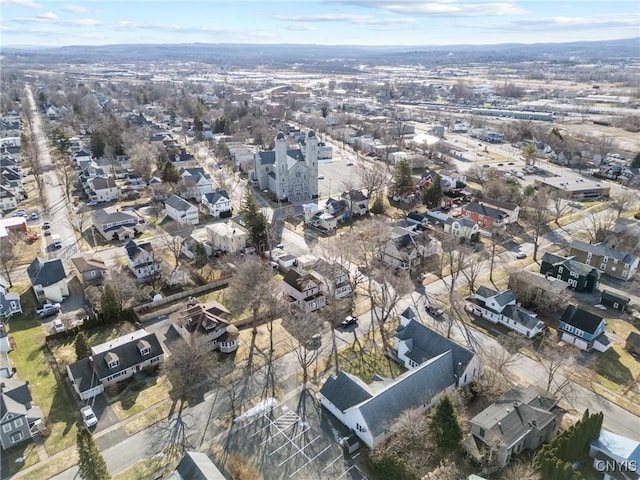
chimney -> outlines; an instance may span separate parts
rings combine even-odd
[[[0,393],[3,392],[5,385],[4,383],[0,383]]]
[[[89,365],[91,369],[94,369],[94,361],[93,356],[90,356],[88,357],[89,361]]]

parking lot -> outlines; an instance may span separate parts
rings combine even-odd
[[[303,394],[292,401],[277,405],[273,408],[234,428],[230,434],[225,445],[226,454],[230,455],[236,453],[242,454],[262,472],[265,480],[296,479],[300,480],[311,479],[341,479],[364,480],[368,478],[364,471],[367,467],[362,465],[362,457],[358,452],[352,456],[345,453],[339,443],[339,439],[348,433],[330,414],[322,409],[318,401],[310,393]]]

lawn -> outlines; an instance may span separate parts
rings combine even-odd
[[[130,384],[126,390],[118,396],[117,401],[112,404],[112,409],[120,421],[130,417],[168,398],[169,398],[170,385],[167,379],[164,375],[150,376],[146,380]]]
[[[8,468],[11,476],[17,473],[22,469],[29,467],[39,462],[39,456],[37,452],[35,444],[31,443],[23,443],[7,451]],[[25,461],[21,463],[16,463],[17,458],[21,458]]]
[[[42,348],[46,333],[39,319],[33,315],[19,315],[11,319],[8,326],[8,335],[14,338],[16,349],[11,352],[11,358],[17,370],[18,378],[24,381],[29,381],[29,387],[34,401],[42,410],[47,419],[47,425],[50,431],[43,442],[47,452],[51,455],[75,444],[76,423],[78,418],[75,400],[65,386],[57,380]],[[20,297],[24,312],[33,312],[35,307],[35,299],[31,291],[27,291]]]
[[[340,353],[341,359],[341,364],[344,371],[360,378],[367,384],[371,383],[375,375],[388,378],[395,378],[405,372],[405,369],[384,355],[380,349],[372,350],[360,350],[356,347],[350,348]]]
[[[179,461],[178,455],[174,452],[170,452],[165,454],[156,455],[150,458],[145,459],[128,468],[122,472],[112,477],[113,480],[136,480],[144,478],[163,478],[173,470]]]

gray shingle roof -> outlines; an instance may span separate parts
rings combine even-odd
[[[495,219],[505,219],[508,215],[504,212],[495,208],[479,204],[480,203],[472,202],[464,207],[465,210],[489,217]]]
[[[357,377],[341,371],[337,376],[331,375],[321,388],[320,393],[338,409],[344,411],[353,406],[361,403],[371,398],[373,394],[365,383]]]
[[[37,256],[32,263],[27,269],[27,273],[31,281],[31,285],[40,285],[43,287],[47,287],[65,279],[67,276],[61,259],[50,260],[43,263]]]
[[[592,334],[595,332],[603,320],[604,319],[600,316],[582,309],[573,305],[569,305],[565,310],[560,320],[560,321],[579,329],[587,333]]]
[[[581,276],[586,276],[592,273],[599,277],[599,271],[594,267],[586,264],[577,260],[573,257],[565,257],[547,252],[545,252],[542,258],[542,263],[548,263],[554,266],[560,265],[572,271],[577,273]]]
[[[615,259],[623,263],[633,264],[637,259],[637,257],[628,253],[617,250],[600,243],[592,245],[587,243],[575,240],[570,243],[570,249],[586,252]]]
[[[125,221],[135,226],[138,222],[138,218],[126,212],[121,212],[117,211],[113,212],[110,212],[104,209],[101,209],[94,211],[93,216],[94,222],[100,225],[103,225],[111,223],[117,223]]]
[[[186,452],[176,468],[176,472],[181,476],[178,477],[182,480],[225,480],[225,478],[206,454],[198,452]]]
[[[181,211],[187,211],[191,208],[193,208],[193,205],[187,201],[176,195],[173,195],[165,200],[165,205],[168,205],[176,210]]]
[[[207,201],[211,204],[215,204],[221,199],[229,200],[229,196],[226,190],[218,190],[211,193],[208,193],[204,195]]]

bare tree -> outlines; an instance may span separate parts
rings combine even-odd
[[[550,209],[553,215],[555,223],[559,226],[559,219],[562,215],[570,210],[570,206],[566,200],[563,196],[561,190],[551,190],[549,193],[549,199]]]
[[[289,307],[283,317],[283,326],[290,333],[289,344],[302,370],[302,387],[306,390],[309,377],[309,370],[317,360],[323,348],[321,330],[321,322],[319,317],[313,312],[305,312],[296,307]]]
[[[523,220],[525,224],[530,230],[534,247],[533,256],[533,260],[537,262],[537,257],[540,239],[547,228],[550,219],[549,206],[549,195],[546,189],[539,189],[525,199],[523,211]]]
[[[171,394],[174,400],[182,402],[198,398],[197,392],[200,392],[200,396],[206,391],[210,385],[215,369],[215,357],[205,346],[205,344],[201,345],[195,342],[182,342],[179,347],[173,349],[171,354],[161,366],[172,386]]]
[[[610,154],[613,148],[614,137],[605,135],[602,135],[597,141],[596,147],[599,154],[603,162],[606,157]]]
[[[9,288],[13,287],[12,279],[11,277],[18,266],[21,259],[21,255],[25,246],[24,240],[14,231],[9,231],[6,237],[0,238],[0,267],[3,274],[9,283]]]
[[[484,262],[487,256],[486,252],[482,251],[474,256],[471,248],[466,247],[467,253],[469,257],[469,261],[467,261],[462,271],[463,275],[468,282],[469,292],[472,294],[475,290],[475,283],[481,274],[484,267]]]
[[[614,213],[609,211],[603,211],[601,212],[591,212],[581,221],[582,230],[588,237],[589,243],[593,244],[600,243],[606,243],[615,237],[614,227],[616,222],[616,217]]]
[[[172,255],[174,260],[174,267],[172,273],[176,271],[180,264],[180,257],[184,244],[191,234],[194,228],[194,225],[176,222],[173,222],[164,227],[167,230],[167,234],[162,237],[162,244],[168,249]]]
[[[489,279],[493,283],[493,275],[495,263],[496,254],[498,247],[506,240],[507,236],[505,232],[502,228],[496,227],[498,228],[492,228],[491,232],[490,241],[489,258],[490,262]]]
[[[66,162],[61,162],[57,165],[59,166],[58,170],[62,185],[64,189],[65,195],[67,199],[67,203],[71,201],[71,194],[75,178],[74,172],[69,168]]]
[[[158,151],[154,146],[148,143],[144,143],[140,144],[137,144],[131,147],[127,152],[130,158],[132,168],[145,182],[149,181],[156,166],[156,160],[158,156]]]
[[[392,175],[384,164],[378,162],[376,163],[370,163],[362,165],[357,165],[356,172],[360,179],[360,186],[367,191],[367,194],[371,199],[379,193],[383,193],[390,184],[392,179]]]
[[[633,209],[637,202],[637,198],[633,193],[624,191],[619,194],[613,196],[613,200],[610,204],[610,208],[611,208],[617,212],[617,218],[620,218],[621,214],[625,212]]]
[[[576,368],[576,359],[572,352],[568,353],[559,349],[553,338],[550,338],[549,333],[544,332],[536,350],[536,358],[545,371],[545,391],[553,395],[559,399],[565,399],[571,396],[572,392],[572,381],[567,377],[563,375],[563,368]]]

